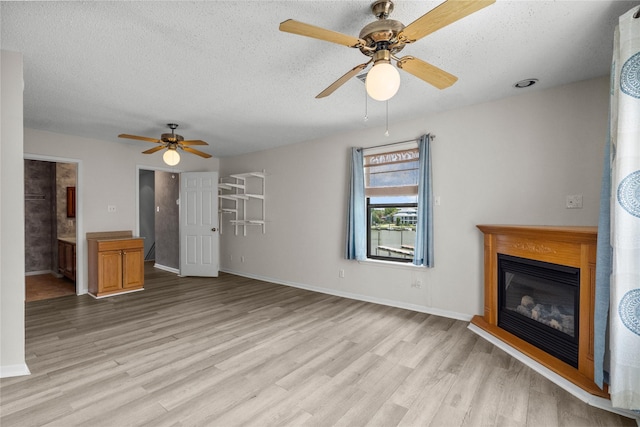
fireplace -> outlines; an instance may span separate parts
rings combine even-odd
[[[491,336],[593,395],[606,398],[608,394],[599,388],[593,381],[593,325],[597,227],[486,225],[477,225],[484,234],[484,315],[473,317],[470,328]]]
[[[576,368],[578,367],[579,304],[579,269],[565,266],[501,254],[498,254],[498,326]]]

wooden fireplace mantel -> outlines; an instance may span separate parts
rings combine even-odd
[[[511,346],[586,391],[597,396],[608,398],[608,394],[597,386],[593,381],[593,321],[594,305],[597,227],[539,226],[495,225],[477,225],[484,234],[484,316],[475,316],[470,322]],[[497,254],[507,255],[578,268],[580,272],[580,283],[579,287],[580,299],[578,351],[578,365],[577,369],[508,332],[498,326],[498,283]]]

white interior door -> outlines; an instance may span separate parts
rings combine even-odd
[[[191,276],[217,277],[219,269],[219,238],[217,186],[218,172],[189,172],[181,174],[180,209],[180,276]]]

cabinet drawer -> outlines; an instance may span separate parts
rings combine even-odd
[[[143,248],[144,244],[142,239],[130,239],[128,240],[99,241],[97,243],[97,250],[100,252],[104,251],[117,250],[136,249]]]

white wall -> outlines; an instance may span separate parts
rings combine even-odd
[[[391,125],[389,138],[385,138],[381,127],[224,159],[221,163],[221,175],[266,169],[267,175],[267,234],[261,234],[257,228],[249,230],[248,236],[234,236],[228,223],[222,224],[221,269],[252,277],[464,319],[482,312],[482,233],[474,226],[485,223],[568,225],[596,225],[603,152],[607,126],[608,102],[608,78],[600,78],[548,90],[528,92],[510,98]],[[349,147],[374,145],[420,137],[424,132],[437,135],[433,145],[434,192],[441,197],[442,204],[435,207],[435,269],[393,267],[344,260],[345,207],[347,198]],[[565,196],[572,194],[583,194],[583,209],[565,209]],[[410,287],[417,280],[423,281],[420,289]],[[345,278],[338,278],[339,269],[345,269]]]
[[[78,249],[78,288],[80,293],[86,293],[88,285],[86,237],[86,232],[130,230],[137,234],[137,206],[138,166],[168,170],[162,159],[161,153],[150,155],[140,154],[147,147],[136,143],[120,142],[115,134],[112,141],[103,141],[30,129],[24,129],[24,157],[29,158],[51,158],[78,162],[77,205]],[[196,156],[182,155],[180,163],[175,167],[176,172],[187,171],[218,171],[220,161],[215,157],[206,160]],[[116,205],[116,213],[109,213],[107,209],[108,205]]]
[[[29,372],[25,363],[24,331],[25,273],[24,248],[24,198],[22,149],[23,145],[23,63],[21,54],[2,50],[0,61],[1,66],[0,145],[0,192],[1,196],[0,211],[0,377],[28,374]]]

